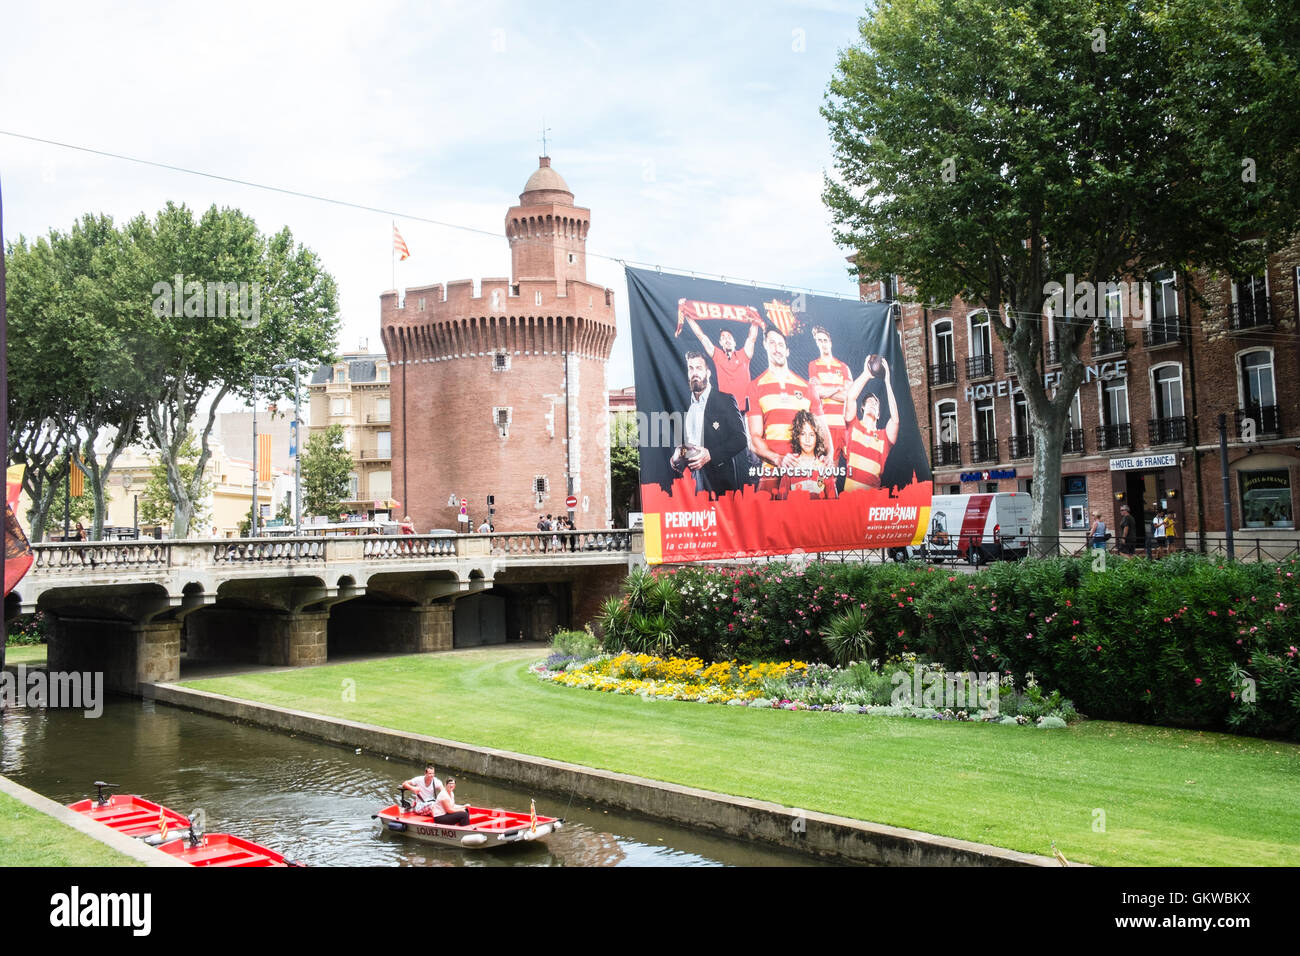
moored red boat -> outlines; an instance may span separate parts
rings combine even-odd
[[[277,867],[300,866],[277,852],[248,840],[227,834],[202,834],[201,811],[194,812],[195,821],[173,810],[135,795],[105,795],[105,790],[118,785],[95,781],[97,796],[68,805],[69,809],[82,814],[127,836],[141,840],[193,866],[237,867]]]
[[[104,790],[117,785],[96,781],[97,796],[70,804],[68,808],[129,837],[139,839],[152,845],[157,845],[169,839],[190,835],[190,820],[182,814],[136,795],[105,795]]]
[[[419,840],[446,846],[470,849],[488,849],[515,843],[541,839],[560,829],[563,824],[562,818],[553,818],[522,812],[467,806],[471,822],[466,827],[435,823],[431,815],[416,814],[400,803],[389,806],[374,815],[382,828]]]
[[[205,867],[283,867],[300,865],[290,861],[275,851],[247,840],[227,834],[209,834],[200,837],[197,841],[186,838],[169,842],[159,846],[160,850],[194,866]]]

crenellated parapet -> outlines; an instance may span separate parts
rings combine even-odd
[[[409,288],[400,306],[396,291],[381,295],[381,337],[392,364],[442,361],[503,351],[518,355],[551,355],[568,353],[607,362],[615,336],[613,291],[585,281],[521,280],[514,284],[503,278],[482,279],[481,283],[467,280]]]

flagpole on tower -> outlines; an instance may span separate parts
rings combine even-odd
[[[392,270],[392,288],[396,291],[397,289],[396,278],[396,242],[394,242],[391,250]],[[394,234],[396,236],[397,232],[395,220],[392,223]]]

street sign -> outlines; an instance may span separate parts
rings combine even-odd
[[[460,505],[462,509],[467,507],[468,502],[467,498],[463,497],[460,500]]]
[[[566,505],[567,509],[572,510],[576,509],[578,502],[576,496],[571,495],[566,498]]]

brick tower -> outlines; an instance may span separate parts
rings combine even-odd
[[[512,259],[512,278],[469,279],[407,289],[402,303],[395,290],[381,294],[381,335],[391,365],[393,494],[421,533],[433,528],[465,529],[457,520],[460,498],[465,497],[474,529],[487,517],[487,495],[494,497],[496,531],[534,531],[540,514],[566,514],[565,499],[570,493],[578,499],[573,518],[578,529],[607,528],[610,520],[609,457],[606,368],[615,334],[614,292],[586,281],[585,248],[591,210],[574,206],[573,192],[544,156],[504,221]]]

